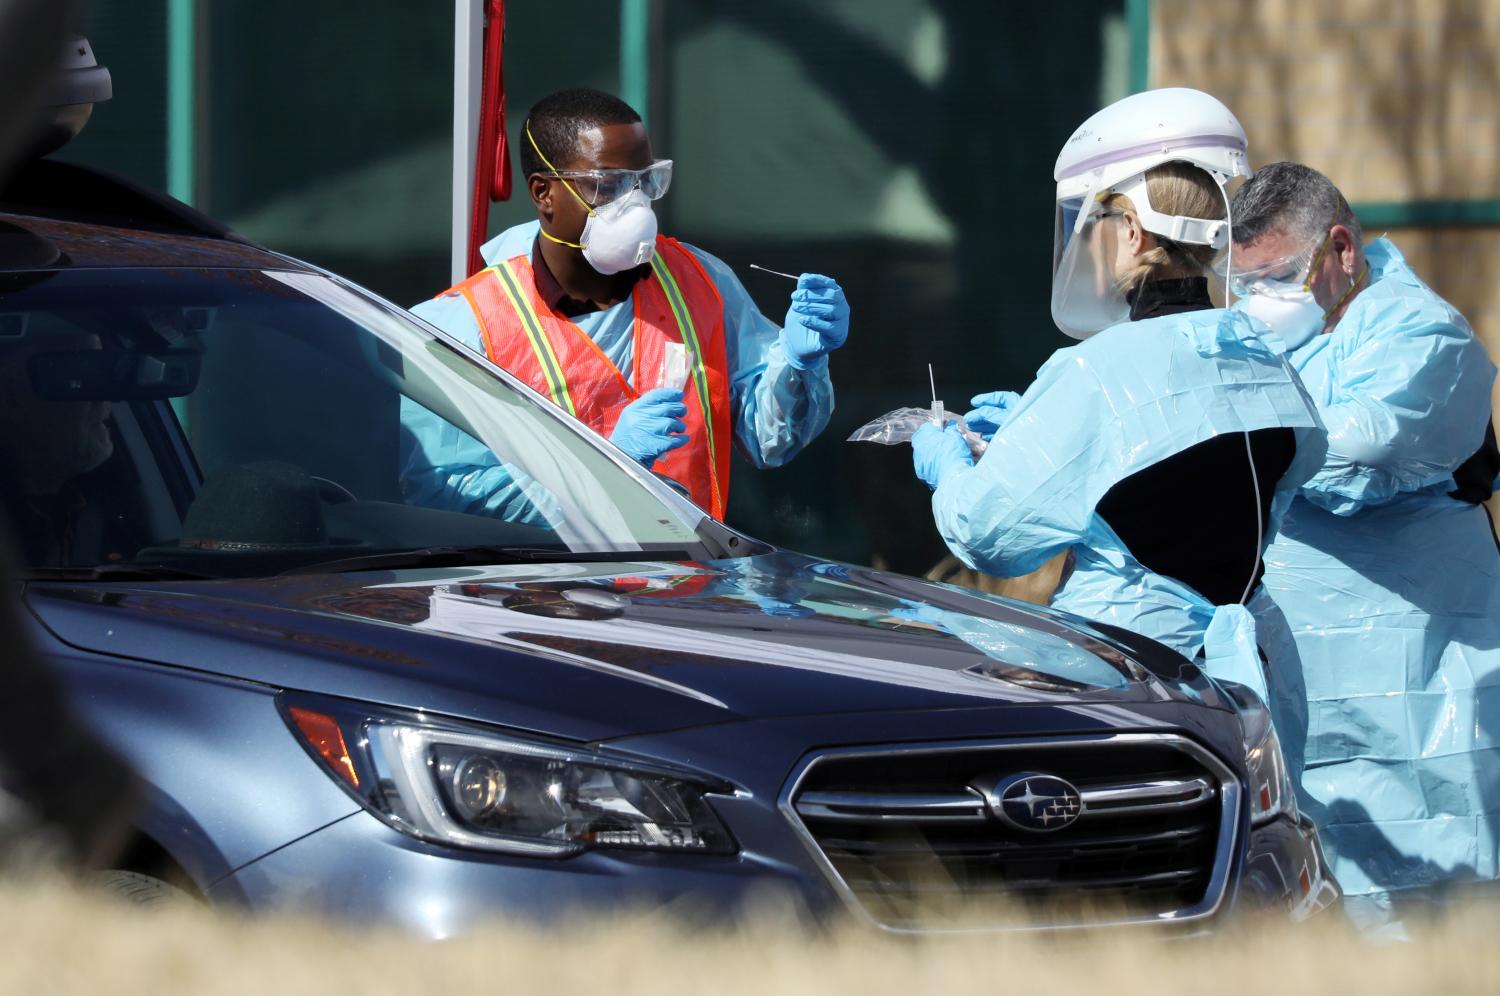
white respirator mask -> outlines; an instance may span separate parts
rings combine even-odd
[[[1332,230],[1338,221],[1340,209],[1336,209],[1321,240],[1297,253],[1262,262],[1251,268],[1235,271],[1226,263],[1230,288],[1240,300],[1239,308],[1270,327],[1289,349],[1294,350],[1309,341],[1326,326],[1330,316],[1338,312],[1362,284],[1369,271],[1368,263],[1334,307],[1326,309],[1317,303],[1311,288],[1327,252],[1333,247]]]
[[[640,189],[635,189],[625,196],[596,208],[591,208],[578,244],[586,261],[601,274],[610,275],[647,263],[654,256],[658,224],[649,200]]]
[[[1247,314],[1268,326],[1289,350],[1295,350],[1313,338],[1326,324],[1326,311],[1316,300],[1311,290],[1299,287],[1285,291],[1274,292],[1260,291],[1244,297],[1239,305]]]

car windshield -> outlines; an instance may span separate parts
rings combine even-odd
[[[275,573],[645,553],[666,559],[701,556],[697,509],[643,482],[637,470],[553,408],[403,313],[332,277],[272,270],[119,268],[0,274],[0,422],[5,506],[32,576],[261,576]]]

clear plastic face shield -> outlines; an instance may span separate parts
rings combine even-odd
[[[1114,263],[1117,252],[1116,231],[1118,212],[1107,209],[1104,200],[1109,192],[1087,190],[1075,194],[1060,196],[1056,206],[1051,314],[1057,327],[1071,337],[1081,339],[1127,319],[1130,307],[1115,275]]]
[[[1116,259],[1125,270],[1128,253],[1117,251],[1126,226],[1098,207],[1113,193],[1129,199],[1130,210],[1143,230],[1169,242],[1222,248],[1228,244],[1228,221],[1177,214],[1178,199],[1152,207],[1146,188],[1148,171],[1173,162],[1201,170],[1211,177],[1221,195],[1230,178],[1249,175],[1244,129],[1229,108],[1211,94],[1189,88],[1169,87],[1132,94],[1101,109],[1077,127],[1059,152],[1053,171],[1057,209],[1052,314],[1059,328],[1075,338],[1084,338],[1129,317],[1114,271]],[[1183,204],[1202,201],[1193,196]]]

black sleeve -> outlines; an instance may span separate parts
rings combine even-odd
[[[1485,437],[1481,447],[1454,471],[1455,489],[1449,493],[1453,498],[1473,504],[1482,504],[1492,496],[1494,480],[1500,473],[1500,448],[1497,443],[1493,422],[1487,424]]]

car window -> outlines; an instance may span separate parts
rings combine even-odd
[[[8,275],[0,285],[0,453],[4,459],[3,503],[20,536],[24,557],[33,567],[166,567],[213,576],[249,576],[395,552],[488,548],[540,553],[691,552],[699,541],[683,504],[665,502],[623,460],[572,421],[400,311],[332,278],[298,271],[101,269]]]

